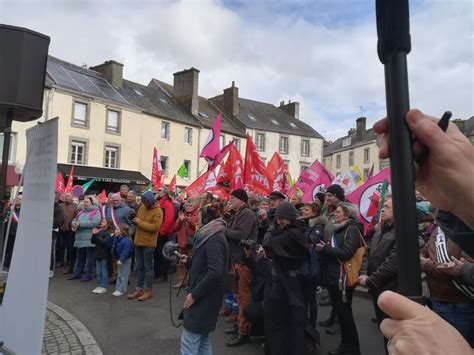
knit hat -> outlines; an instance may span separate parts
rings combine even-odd
[[[330,193],[337,197],[341,202],[344,202],[345,200],[345,194],[344,190],[340,185],[334,184],[330,186],[329,186],[326,191],[328,193]]]
[[[299,216],[297,211],[294,205],[289,202],[283,202],[276,208],[275,213],[275,217],[278,217],[287,219],[291,221],[297,220]]]
[[[248,202],[248,196],[245,190],[243,189],[236,189],[231,192],[231,196],[233,196],[246,203]]]
[[[270,193],[269,198],[272,199],[278,199],[285,200],[286,198],[286,196],[282,193],[278,191],[274,191]]]

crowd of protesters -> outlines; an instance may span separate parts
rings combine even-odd
[[[266,196],[256,196],[241,189],[231,191],[229,201],[221,201],[210,193],[180,200],[164,186],[154,192],[145,192],[140,197],[123,185],[118,193],[111,193],[105,203],[100,203],[94,195],[82,196],[77,202],[70,193],[56,194],[52,227],[51,278],[56,267],[64,266],[63,272],[70,281],[90,282],[96,277],[95,295],[106,293],[111,284],[115,284],[114,295],[145,301],[153,297],[153,283],[167,282],[173,266],[162,253],[167,241],[176,241],[180,256],[177,267],[180,276],[174,288],[186,288],[188,293],[183,306],[184,329],[181,340],[181,354],[211,354],[209,333],[215,330],[218,315],[224,316],[233,325],[224,331],[230,336],[226,343],[227,347],[238,347],[248,342],[252,336],[264,337],[263,351],[267,354],[301,354],[314,352],[322,340],[318,331],[323,327],[328,335],[340,335],[339,346],[328,354],[361,354],[356,320],[353,315],[352,303],[356,285],[366,288],[373,299],[375,319],[387,336],[387,319],[385,298],[393,297],[384,291],[398,291],[398,261],[391,195],[385,195],[382,208],[366,230],[360,222],[357,206],[346,201],[343,188],[332,184],[322,193],[317,194],[311,203],[303,203],[297,196],[290,199],[277,190]],[[437,319],[429,316],[437,327],[445,327],[450,339],[456,339],[455,330],[474,348],[474,262],[471,249],[467,248],[459,237],[473,231],[460,218],[449,212],[438,209],[416,192],[419,227],[418,239],[421,266],[427,286],[427,306],[454,328],[448,328]],[[23,196],[19,194],[10,208],[11,221],[4,265],[9,268]],[[352,260],[365,243],[367,244],[356,282],[348,282],[344,263]],[[331,306],[328,319],[318,321],[317,293],[320,297],[319,306]],[[136,288],[129,291],[129,273],[136,272]],[[399,299],[407,309],[413,306],[403,299]],[[387,350],[395,347],[388,342]]]

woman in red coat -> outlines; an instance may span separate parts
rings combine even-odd
[[[193,241],[197,223],[199,202],[198,202],[197,198],[188,198],[184,204],[184,212],[180,211],[177,219],[175,223],[175,229],[177,237],[178,247],[180,253],[190,256],[192,251]],[[185,279],[186,270],[185,265],[180,262],[179,265],[179,282],[172,287],[177,288],[187,286],[187,278]]]

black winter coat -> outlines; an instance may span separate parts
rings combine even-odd
[[[264,291],[266,282],[271,282],[272,275],[271,272],[272,265],[272,261],[265,256],[257,256],[255,259],[253,255],[248,258],[244,258],[244,263],[248,266],[252,274],[250,287],[251,293],[251,298],[252,302],[259,302],[263,301],[264,297]]]
[[[95,255],[96,259],[103,260],[108,259],[111,254],[111,247],[113,243],[113,239],[108,231],[101,231],[98,233],[92,235],[91,240],[91,244],[95,244]]]
[[[398,287],[398,261],[396,245],[395,229],[393,225],[384,225],[379,229],[377,229],[365,254],[361,269],[359,274],[369,276],[367,284],[369,291],[378,293],[387,290],[397,291]]]
[[[192,258],[188,260],[186,267],[189,269],[189,283],[188,290],[191,294],[195,302],[189,309],[185,309],[183,313],[184,319],[184,328],[191,332],[205,335],[215,330],[218,314],[223,300],[224,292],[228,269],[228,245],[223,231],[212,236],[200,247],[195,252]]]
[[[341,265],[339,261],[345,261],[350,260],[360,246],[360,233],[357,222],[353,220],[348,220],[344,225],[338,228],[335,226],[334,232],[337,245],[338,246],[334,248],[327,244],[322,250],[322,254],[324,259],[324,268],[322,271],[322,275],[324,282],[330,285],[338,285],[340,274],[340,269]]]

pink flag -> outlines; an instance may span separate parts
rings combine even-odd
[[[377,211],[384,180],[387,180],[391,184],[390,168],[386,168],[370,179],[366,180],[365,183],[347,196],[347,200],[358,206],[360,214],[359,219],[364,225],[365,229],[369,225],[373,217]],[[392,191],[390,184],[388,187],[388,192]]]
[[[314,196],[319,192],[324,192],[326,188],[330,186],[333,179],[333,175],[316,159],[311,166],[302,172],[296,184],[295,191],[299,190],[303,192],[302,201],[305,202],[314,202]]]
[[[230,150],[232,144],[233,146],[233,139],[232,141],[222,148],[215,158],[211,165],[209,165],[209,170],[215,169],[222,161]]]
[[[220,141],[221,123],[221,119],[222,113],[220,112],[217,117],[213,125],[208,137],[200,154],[200,157],[203,157],[208,163],[210,166],[213,163],[220,151]]]

